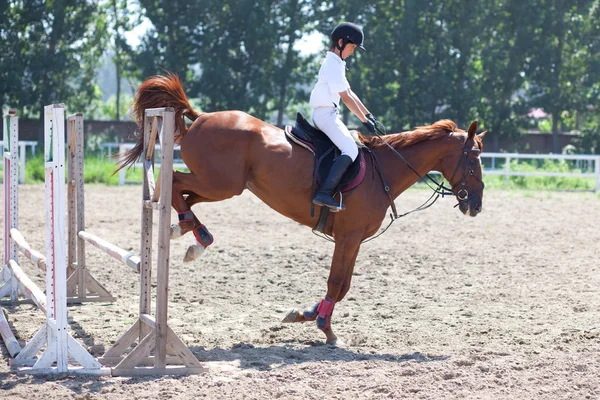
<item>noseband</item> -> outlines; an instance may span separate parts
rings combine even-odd
[[[459,202],[453,207],[459,206],[460,204],[468,202],[472,197],[481,192],[482,192],[485,186],[484,182],[476,176],[473,167],[473,160],[469,159],[468,154],[472,152],[475,153],[480,153],[480,150],[477,146],[470,149],[466,149],[466,142],[463,150],[463,154],[449,181],[453,181],[455,176],[460,168],[462,171],[462,176],[460,181],[453,185],[450,190],[457,198]],[[470,195],[466,187],[466,182],[467,176],[472,176],[481,182],[481,188]],[[454,189],[460,185],[458,190]],[[448,189],[444,187],[440,185],[441,188]]]

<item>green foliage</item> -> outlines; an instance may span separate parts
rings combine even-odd
[[[581,154],[600,154],[600,124],[592,127],[587,127],[582,130],[581,135],[577,138],[575,143],[576,151]]]
[[[84,174],[84,183],[97,184],[118,185],[118,174],[111,176],[111,175],[115,168],[115,164],[111,163],[107,159],[102,160],[96,157],[89,157],[85,159]]]
[[[551,132],[552,130],[552,121],[549,119],[541,119],[543,120],[539,120],[537,124],[537,128],[542,132]]]
[[[133,100],[132,96],[127,93],[121,93],[119,101],[117,106],[117,96],[113,95],[108,98],[108,100],[104,101],[99,97],[92,101],[90,105],[84,108],[83,112],[86,118],[98,120],[121,120],[130,119],[129,116]]]
[[[33,0],[24,2],[13,0],[0,5],[0,75],[0,100],[20,109],[19,116],[32,116],[39,115],[43,105],[62,102],[75,109],[89,102],[94,96],[94,85],[89,85],[93,78],[97,61],[104,50],[104,43],[106,36],[105,20],[97,2],[90,2],[86,0],[54,1]]]
[[[84,182],[87,184],[95,184],[118,185],[119,181],[119,174],[112,175],[116,168],[116,164],[107,159],[100,159],[97,153],[90,153],[86,151],[84,170]],[[25,173],[25,183],[30,184],[37,184],[45,182],[44,155],[40,153],[33,157],[27,157]],[[141,168],[131,168],[126,170],[126,182],[137,182],[141,183],[143,179]],[[155,179],[158,179],[158,167],[155,172]]]
[[[236,109],[247,111],[264,120],[276,116],[277,124],[305,105],[326,46],[314,49],[318,56],[301,56],[295,47],[300,39],[316,30],[326,35],[343,19],[364,25],[366,53],[358,52],[347,61],[350,86],[393,133],[448,117],[464,128],[474,119],[479,119],[481,129],[489,130],[493,149],[501,138],[516,138],[523,129],[534,128],[536,122],[522,117],[533,107],[541,107],[554,118],[538,123],[541,130],[556,132],[563,128],[583,131],[582,148],[595,148],[593,134],[600,111],[600,0],[557,1],[431,0],[325,2],[313,0],[211,0],[192,2],[159,0],[51,1],[34,0],[26,1],[10,0],[0,3],[0,104],[19,108],[19,116],[38,116],[42,106],[57,101],[95,118],[124,118],[130,99],[118,94],[104,103],[93,76],[101,55],[109,48],[116,66],[115,76],[139,81],[166,70],[179,74],[193,103],[205,111]],[[124,38],[146,18],[152,25],[137,48],[131,48]]]
[[[25,176],[25,183],[44,183],[45,179],[44,155],[42,153],[38,153],[35,157],[28,157],[26,161]]]

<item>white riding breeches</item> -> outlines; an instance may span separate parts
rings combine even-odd
[[[313,110],[312,119],[314,125],[326,134],[329,138],[340,150],[342,155],[347,155],[354,161],[358,155],[358,147],[346,126],[344,124],[339,117],[338,109],[334,107],[319,107]]]

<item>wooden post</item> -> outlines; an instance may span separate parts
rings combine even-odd
[[[156,343],[156,368],[166,368],[167,345],[168,293],[168,282],[170,259],[170,236],[172,193],[172,174],[174,134],[170,129],[167,133],[161,128],[159,139],[161,147],[161,164],[159,177],[161,181],[158,186],[169,190],[163,190],[158,199],[159,205],[159,221],[157,261],[156,325],[156,333],[155,337]],[[173,113],[164,113],[162,126],[175,126]]]
[[[595,167],[595,174],[596,178],[595,185],[595,190],[596,194],[599,190],[600,192],[600,157],[596,157],[594,161]]]
[[[12,358],[16,357],[21,350],[21,348],[11,329],[9,324],[4,314],[2,307],[0,307],[0,335],[2,338],[9,353]]]
[[[65,191],[64,184],[65,180],[64,171],[65,163],[64,132],[65,124],[64,107],[60,105],[45,106],[45,132],[46,136],[44,157],[46,168],[46,254],[47,270],[46,277],[47,319],[56,321],[56,330],[48,330],[48,344],[55,348],[56,356],[51,358],[56,362],[57,372],[66,372],[68,368],[67,335],[67,312],[66,307],[61,307],[62,303],[66,304],[66,261],[65,242],[56,236],[65,233]],[[44,367],[51,367],[49,356],[47,363],[43,363]],[[46,360],[43,354],[39,361]]]
[[[68,148],[68,216],[69,220],[68,229],[68,241],[69,245],[68,260],[67,299],[69,304],[87,302],[111,302],[116,300],[105,287],[94,278],[86,267],[85,258],[85,240],[77,235],[85,229],[84,182],[84,126],[82,113],[68,116],[67,132]]]
[[[100,360],[109,363],[118,363],[112,371],[113,376],[130,376],[164,374],[182,375],[201,373],[207,371],[187,347],[168,326],[168,282],[170,251],[170,227],[174,128],[174,112],[172,108],[150,109],[145,110],[143,159],[145,171],[142,193],[142,220],[140,280],[140,312],[137,320],[115,343]],[[156,318],[150,316],[150,278],[152,254],[152,216],[154,208],[159,210],[157,269]],[[154,157],[154,147],[157,133],[160,137],[161,153],[160,195],[157,203],[153,201],[155,184],[153,171]],[[138,338],[138,343],[128,354],[124,354]],[[148,363],[154,364],[149,368]]]
[[[65,195],[64,174],[65,160],[64,137],[64,105],[53,105],[44,107],[45,148],[44,153],[46,177],[46,253],[45,257],[31,249],[25,240],[14,226],[11,230],[5,220],[5,232],[9,233],[8,240],[17,246],[17,241],[27,256],[40,262],[45,258],[46,272],[46,294],[42,292],[21,269],[15,258],[7,261],[5,268],[10,270],[11,279],[46,315],[46,321],[42,327],[18,354],[11,361],[11,366],[20,373],[41,374],[53,374],[60,373],[106,375],[111,371],[102,367],[68,332],[66,282],[67,263],[65,248]],[[2,335],[12,342],[11,335],[4,331]],[[80,364],[74,367],[68,363],[71,359]],[[13,342],[10,346],[15,349]]]
[[[510,168],[511,159],[508,155],[505,159],[506,159],[505,164],[505,174],[506,174],[505,179],[505,183],[507,190],[510,186],[510,174],[511,166]]]
[[[3,185],[4,193],[4,259],[3,266],[6,266],[11,259],[18,261],[17,244],[10,240],[10,229],[18,229],[18,172],[19,167],[18,160],[18,142],[19,138],[18,121],[15,109],[11,109],[3,118],[4,130],[3,146],[4,176],[4,181]],[[10,271],[4,267],[1,276],[4,284],[0,291],[0,298],[9,295],[12,303],[16,302],[18,298],[18,286],[15,280],[12,280]]]

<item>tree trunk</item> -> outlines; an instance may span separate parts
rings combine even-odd
[[[559,129],[558,130],[559,122],[559,118],[555,116],[559,113],[556,111],[552,113],[552,131],[553,153],[556,154],[560,154]]]
[[[287,91],[288,79],[291,73],[293,57],[294,56],[293,47],[296,40],[296,31],[298,27],[298,18],[294,17],[294,15],[290,15],[290,19],[288,45],[285,62],[281,72],[282,72],[280,85],[278,107],[277,122],[277,126],[281,127],[283,124],[283,118],[287,101]],[[290,8],[293,13],[299,13],[298,6],[298,0],[291,1]]]
[[[116,87],[116,113],[115,117],[117,121],[120,121],[120,107],[121,85],[121,69],[120,65],[121,63],[120,59],[120,55],[116,57],[115,68],[116,66],[116,80],[117,78]],[[117,53],[118,55],[118,51],[117,49]]]
[[[120,119],[120,104],[121,82],[121,56],[120,51],[121,39],[119,33],[119,12],[116,0],[112,0],[112,5],[115,23],[114,27],[115,35],[115,54],[114,59],[116,74],[116,110],[115,117],[118,122]]]

